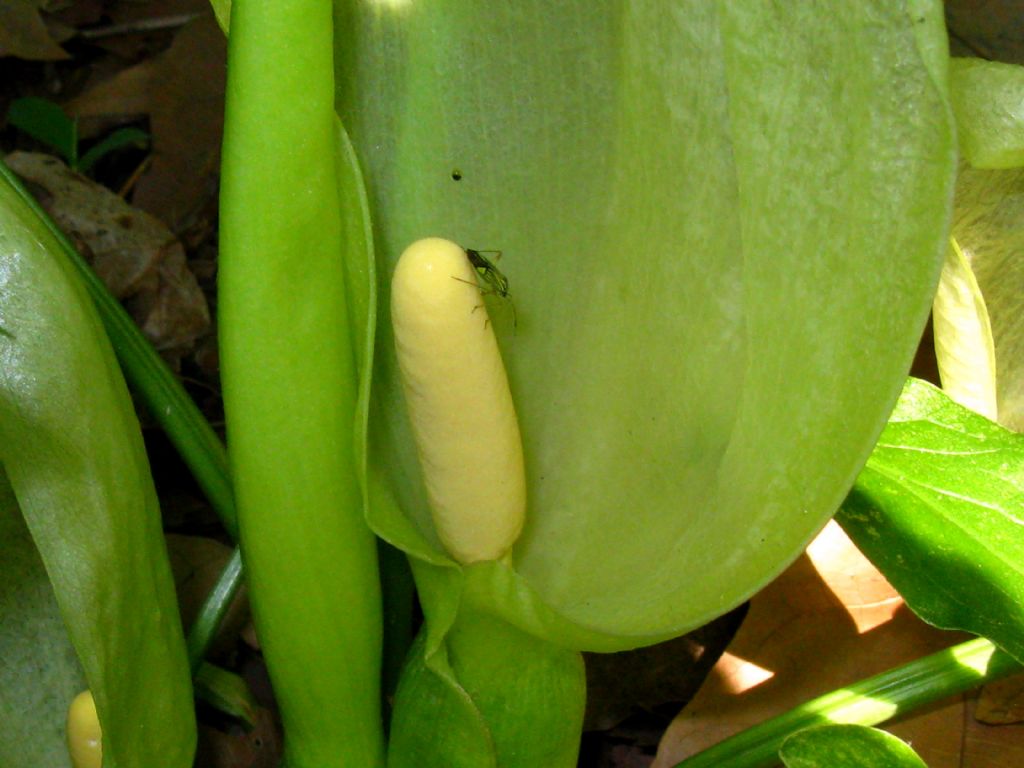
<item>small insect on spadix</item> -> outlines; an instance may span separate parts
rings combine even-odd
[[[523,527],[526,507],[525,471],[519,430],[511,393],[494,332],[479,296],[480,282],[487,282],[504,297],[509,284],[488,260],[474,262],[479,253],[442,238],[426,238],[410,245],[397,262],[391,284],[391,318],[397,358],[410,421],[437,536],[454,559],[465,564],[502,558],[508,553]]]
[[[488,256],[492,256],[495,261],[501,258],[502,250],[490,250],[482,251],[466,248],[465,252],[468,260],[480,280],[489,287],[481,293],[485,294],[493,293],[508,301],[512,310],[513,326],[518,327],[517,314],[509,294],[509,280],[498,268]]]
[[[482,251],[466,248],[465,250],[467,257],[480,279],[489,286],[494,293],[503,298],[509,298],[509,282],[507,278],[487,256],[493,256],[495,260],[500,259],[502,252],[497,250],[491,251]]]

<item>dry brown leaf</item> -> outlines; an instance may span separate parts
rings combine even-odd
[[[76,245],[116,297],[123,300],[136,321],[155,347],[174,360],[211,326],[205,297],[187,266],[182,246],[159,220],[129,205],[107,189],[72,171],[59,158],[35,153],[15,152],[7,157],[7,164],[29,184],[41,204]]]
[[[152,162],[135,187],[133,201],[135,205],[159,216],[176,229],[214,194],[223,122],[223,106],[226,65],[226,41],[213,16],[208,13],[181,28],[169,49],[157,57],[125,70],[110,79],[91,88],[64,106],[69,113],[78,117],[108,117],[112,115],[149,115],[152,138]]]
[[[950,35],[951,53],[960,56],[973,56],[1020,64],[1024,64],[1024,26],[1021,22],[1024,17],[1024,0],[946,0],[945,5],[946,20]]]
[[[203,537],[174,534],[167,534],[166,539],[170,563],[175,581],[178,602],[183,624],[186,628],[190,627],[207,595],[213,587],[232,553],[231,547],[215,540]],[[248,603],[244,586],[236,596],[223,621],[209,653],[212,658],[233,647],[249,617]]]
[[[76,98],[63,105],[69,115],[78,118],[103,117],[117,116],[122,117],[134,117],[144,115],[148,112],[150,97],[149,90],[155,86],[154,82],[158,68],[158,59],[149,59],[137,65],[120,70],[116,75],[91,87]]]
[[[736,638],[689,706],[675,719],[663,737],[654,767],[665,768],[727,737],[822,694],[957,643],[963,636],[930,628],[911,614],[893,589],[849,541],[835,522],[829,524],[803,557],[751,601],[750,611]],[[963,737],[964,707],[959,703],[938,708],[894,726],[893,732],[911,742],[931,768],[961,768],[959,757]]]
[[[275,768],[279,765],[282,754],[282,742],[279,728],[270,712],[262,707],[257,710],[258,715],[255,729],[248,733],[239,728],[234,728],[229,733],[203,724],[199,726],[199,739],[195,763],[196,768]]]
[[[210,6],[208,0],[147,0],[143,2],[117,2],[110,10],[110,19],[117,24],[127,24],[140,21],[173,18],[193,14],[210,13]]]
[[[40,3],[34,0],[0,0],[0,56],[12,56],[29,60],[53,60],[68,59],[68,55],[54,39],[40,15]]]
[[[967,730],[962,751],[962,762],[957,765],[961,768],[1021,768],[1024,764],[1024,725],[987,725],[977,721],[977,708],[972,701],[968,711]]]
[[[668,703],[678,706],[692,697],[738,628],[745,611],[740,609],[682,637],[652,646],[613,654],[585,654],[587,683],[587,701],[584,730],[609,730],[628,717],[637,709],[653,711]]]
[[[1024,673],[987,684],[981,691],[974,714],[975,718],[982,723],[994,725],[1001,725],[1019,723],[1024,723]]]

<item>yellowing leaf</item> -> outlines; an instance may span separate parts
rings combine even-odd
[[[985,343],[984,323],[989,323],[994,351],[996,412],[1000,424],[1015,431],[1024,431],[1024,225],[1024,170],[979,170],[962,166],[957,180],[952,233],[962,251],[963,259],[957,266],[962,292],[971,293],[970,281],[975,281],[978,293],[973,296],[974,305],[959,316],[962,321],[936,326],[937,351],[946,350],[947,367],[942,370],[944,387],[959,392],[986,392],[990,361],[981,349],[975,349],[971,358],[966,348]],[[964,357],[964,366],[950,363],[952,349]],[[943,310],[950,317],[949,300],[940,296],[940,301],[948,308]],[[973,312],[974,321],[965,320]],[[977,363],[973,367],[968,363],[972,359]]]
[[[995,351],[988,311],[975,276],[955,239],[951,239],[933,306],[934,329],[937,361],[944,390],[953,400],[993,420],[997,420],[996,377]]]

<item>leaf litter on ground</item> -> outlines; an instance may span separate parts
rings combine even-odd
[[[210,316],[206,300],[188,266],[184,249],[181,244],[160,220],[129,205],[109,190],[72,171],[56,157],[34,153],[16,152],[5,158],[8,165],[28,183],[45,209],[71,238],[115,296],[125,302],[134,318],[153,345],[174,363],[210,328]]]
[[[732,735],[820,695],[953,645],[967,636],[935,629],[916,618],[888,582],[857,550],[834,521],[827,526],[799,560],[751,601],[751,607],[743,626],[694,699],[679,714],[664,734],[653,768],[670,768],[681,760]],[[1024,743],[1024,726],[993,727],[976,723],[971,716],[975,705],[973,698],[960,696],[884,728],[910,743],[931,768],[999,768],[1015,764]]]

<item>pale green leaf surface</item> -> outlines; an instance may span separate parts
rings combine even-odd
[[[911,378],[870,459],[837,518],[859,549],[876,565],[920,618],[940,628],[965,630],[986,637],[1020,661],[1024,661],[1024,436],[1013,433],[958,405],[929,384]]]
[[[999,423],[1016,431],[1024,431],[1024,225],[1024,170],[986,171],[962,166],[957,180],[952,233],[960,247],[976,282],[988,316],[994,348],[996,404]],[[943,385],[956,391],[987,386],[984,380],[990,375],[986,368],[961,367],[953,371],[943,370]],[[973,331],[956,326],[944,328],[936,326],[937,347],[960,348],[974,344]],[[959,339],[950,336],[966,331],[967,335]]]
[[[957,241],[951,238],[933,306],[935,348],[938,366],[945,392],[956,402],[993,420],[997,420],[996,370],[995,351],[988,311],[976,279]]]
[[[482,566],[471,590],[497,612],[579,647],[627,647],[684,631],[739,603],[788,563],[842,500],[897,395],[939,271],[952,175],[953,142],[943,95],[935,88],[941,43],[935,3],[847,3],[839,11],[800,4],[687,2],[474,4],[407,0],[347,0],[336,5],[339,110],[366,171],[379,262],[381,306],[388,306],[388,277],[406,244],[426,235],[445,235],[469,247],[502,249],[518,321],[497,297],[487,299],[500,338],[522,427],[529,489],[528,523],[513,555],[514,574]],[[369,447],[386,495],[375,494],[371,522],[382,536],[431,563],[446,560],[431,525],[401,395],[389,322],[381,318]]]
[[[952,106],[956,117],[960,149],[965,159],[975,168],[996,169],[1016,168],[1024,165],[1024,68],[1019,65],[968,58],[953,58],[950,62],[950,91]]]
[[[8,737],[0,741],[0,764],[7,768],[71,768],[65,737],[65,722],[70,701],[86,686],[74,650],[70,643],[45,570],[19,511],[8,481],[0,468],[0,566],[3,572],[0,584],[0,717]]]
[[[826,725],[803,730],[790,737],[784,742],[779,754],[786,768],[928,768],[922,759],[902,740],[884,731],[859,725]]]
[[[157,505],[138,422],[126,387],[95,310],[71,264],[65,260],[53,236],[11,185],[3,181],[0,185],[0,324],[11,334],[0,339],[0,458],[50,579],[68,632],[95,700],[103,729],[105,768],[190,766],[196,739],[189,669]]]

